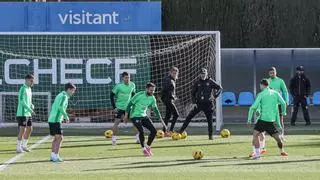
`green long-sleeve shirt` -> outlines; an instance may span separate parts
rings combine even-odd
[[[274,77],[276,78],[270,78],[268,79],[269,83],[269,87],[274,90],[278,92],[283,95],[284,96],[282,96],[287,104],[289,104],[289,100],[288,91],[284,81],[282,81],[284,80],[278,77]]]
[[[251,107],[250,107],[248,115],[248,123],[251,123],[252,117],[254,112],[259,109],[260,113],[260,117],[257,119],[262,121],[271,122],[275,122],[278,127],[281,128],[280,120],[278,110],[278,106],[280,103],[281,107],[283,116],[284,115],[286,115],[286,103],[278,92],[267,87],[263,91],[258,94],[255,101]]]
[[[52,106],[48,120],[48,122],[54,123],[58,122],[62,122],[64,118],[65,119],[69,119],[68,115],[66,111],[68,106],[68,101],[70,97],[66,91],[61,91],[56,97]]]
[[[120,83],[116,85],[115,86],[112,90],[112,93],[114,93],[116,97],[116,102],[115,104],[117,109],[123,110],[125,111],[127,106],[130,101],[132,94],[135,93],[135,84],[132,82],[131,82],[127,85],[124,83]]]
[[[139,117],[146,117],[147,115],[147,109],[150,108],[154,111],[155,114],[158,119],[161,119],[161,115],[158,109],[155,97],[153,96],[148,96],[146,92],[147,91],[141,91],[133,96],[128,105],[126,111],[127,112],[130,114],[130,118]]]
[[[23,85],[22,85],[19,91],[18,100],[18,104],[16,116],[30,117],[32,115],[34,106],[32,103],[32,94],[31,87],[26,84],[25,84]]]

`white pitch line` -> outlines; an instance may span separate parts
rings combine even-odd
[[[2,171],[8,166],[16,161],[20,158],[24,156],[27,153],[21,153],[17,155],[7,161],[1,165],[0,166],[0,171]],[[46,141],[50,138],[50,135],[48,135],[42,138],[42,139],[38,141],[30,147],[30,151],[31,150],[35,148],[39,145]]]

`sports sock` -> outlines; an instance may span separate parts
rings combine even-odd
[[[28,139],[22,139],[22,145],[23,147],[27,147]]]
[[[260,157],[260,148],[255,148],[255,155],[256,157]]]
[[[20,148],[22,143],[22,141],[21,140],[17,140],[17,148]]]
[[[260,149],[265,149],[265,138],[264,140],[259,142],[260,144]]]

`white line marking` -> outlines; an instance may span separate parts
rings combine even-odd
[[[19,158],[23,157],[26,153],[21,153],[17,155],[7,161],[1,165],[0,166],[0,171],[2,171],[9,165],[13,163],[19,159]],[[31,150],[35,148],[39,145],[46,141],[50,138],[50,135],[48,135],[42,138],[42,139],[38,141],[30,147],[30,151]]]

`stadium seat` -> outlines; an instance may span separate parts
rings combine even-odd
[[[236,98],[235,93],[231,92],[223,92],[222,95],[222,105],[225,106],[235,106],[236,104]]]
[[[291,93],[288,94],[289,98],[289,106],[291,104],[292,100],[291,98],[293,97],[289,94]],[[283,99],[285,100],[284,94],[282,93],[280,93]]]
[[[311,103],[310,97],[307,97],[307,105],[310,105]]]
[[[289,95],[289,104],[292,105],[293,105],[293,97],[290,93]],[[307,105],[310,105],[311,103],[310,97],[307,97]],[[319,93],[320,93],[320,92],[319,91]]]
[[[292,105],[293,103],[293,97],[289,92],[289,105]]]
[[[314,92],[313,95],[313,104],[317,106],[319,106],[320,104],[320,91],[316,91],[318,92]]]
[[[240,92],[238,100],[238,105],[241,106],[249,106],[253,104],[254,100],[254,96],[252,92]]]

